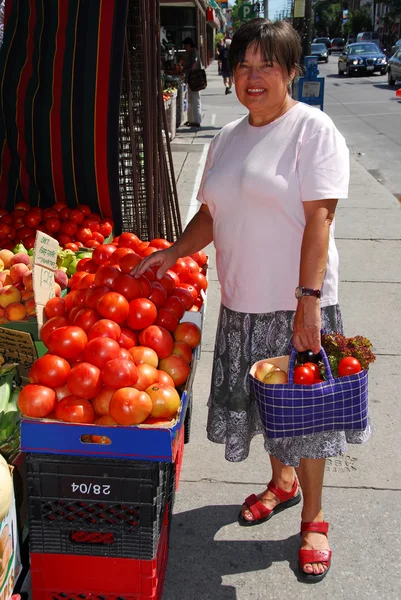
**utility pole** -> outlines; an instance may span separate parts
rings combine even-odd
[[[295,0],[294,3],[293,22],[293,26],[300,36],[303,56],[307,56],[310,55],[314,23],[313,22],[313,17],[312,0]]]
[[[264,14],[264,18],[267,19],[268,19],[268,0],[263,0]]]

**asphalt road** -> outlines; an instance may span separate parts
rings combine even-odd
[[[400,85],[390,88],[387,82],[387,76],[378,75],[349,77],[338,75],[338,53],[330,55],[329,64],[319,63],[320,75],[325,76],[325,95],[324,110],[334,121],[337,127],[343,134],[353,155],[375,178],[398,198],[401,199],[401,99],[397,98],[395,92]]]

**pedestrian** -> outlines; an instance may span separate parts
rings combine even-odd
[[[220,39],[216,48],[216,58],[218,62],[218,75],[221,76],[221,63],[220,54],[222,50],[224,47],[224,40],[222,39]]]
[[[229,64],[229,51],[231,43],[231,39],[225,39],[224,47],[220,51],[221,73],[223,80],[225,88],[225,94],[232,94],[232,82],[233,84],[232,73]]]
[[[197,70],[201,68],[201,63],[198,51],[193,40],[189,36],[182,41],[185,49],[184,62],[184,71],[186,78],[187,83],[188,81],[188,76],[191,70]],[[200,127],[202,116],[202,110],[201,105],[200,92],[191,90],[188,84],[188,120],[185,124],[194,127]]]
[[[216,338],[207,428],[208,439],[224,445],[226,459],[235,463],[247,458],[252,436],[264,433],[255,401],[249,391],[248,374],[251,365],[259,360],[288,353],[288,345],[292,340],[297,351],[319,352],[321,327],[330,332],[343,332],[338,296],[338,255],[334,239],[334,216],[338,198],[347,198],[349,181],[349,152],[343,137],[325,113],[291,98],[289,91],[293,79],[300,69],[301,46],[298,35],[289,23],[255,19],[240,27],[233,37],[229,58],[238,99],[249,111],[247,115],[225,126],[212,141],[198,195],[201,207],[181,236],[170,248],[151,255],[139,265],[137,273],[159,264],[157,276],[161,277],[180,257],[193,254],[213,241],[216,248],[217,272],[221,288],[222,302]],[[246,499],[237,518],[242,526],[256,526],[301,501],[300,486],[303,494],[300,547],[298,558],[300,578],[307,583],[322,581],[331,565],[331,555],[322,508],[322,490],[326,458],[344,454],[348,443],[364,443],[371,435],[371,424],[363,431],[331,432],[288,438],[265,439],[265,448],[270,456],[272,477],[265,490]]]

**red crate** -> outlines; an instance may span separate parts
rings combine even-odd
[[[122,558],[113,558],[105,557],[31,553],[32,600],[161,600],[168,557],[168,535],[169,511],[165,511],[163,526],[156,557],[152,560],[141,560]]]

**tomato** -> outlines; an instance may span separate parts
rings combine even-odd
[[[208,282],[205,275],[200,272],[196,272],[198,273],[191,273],[188,278],[187,283],[188,284],[192,285],[198,290],[198,294],[202,289],[205,293],[206,291],[208,286]]]
[[[62,316],[56,316],[48,320],[42,327],[40,331],[40,336],[42,341],[47,348],[48,346],[48,341],[49,337],[54,330],[61,327],[67,326],[69,323],[67,318]]]
[[[129,313],[127,317],[127,326],[134,330],[140,330],[154,324],[157,318],[157,309],[154,303],[146,298],[139,298],[132,300],[129,304]]]
[[[56,419],[61,421],[75,423],[92,424],[94,421],[95,414],[91,403],[87,399],[79,398],[71,395],[64,398],[56,404],[55,415]]]
[[[49,415],[53,411],[56,404],[56,395],[54,391],[48,387],[37,384],[29,384],[23,387],[18,397],[18,407],[21,413],[29,417],[39,418],[43,418]]]
[[[107,319],[101,319],[94,324],[88,333],[88,339],[91,340],[97,337],[108,337],[112,339],[117,341],[121,335],[121,329],[119,325],[115,322],[111,320]]]
[[[195,302],[197,298],[199,292],[198,291],[193,285],[185,283],[180,285],[180,288],[176,288],[176,290],[182,288],[186,289],[187,290],[191,293],[193,300],[193,302]],[[177,296],[176,292],[175,293]]]
[[[119,358],[115,358],[106,363],[102,370],[103,383],[107,386],[116,389],[123,387],[132,386],[135,384],[138,378],[138,374],[137,369],[133,361]]]
[[[101,319],[101,318],[97,311],[93,309],[87,308],[82,308],[75,314],[72,320],[70,312],[70,323],[78,327],[81,327],[87,334],[94,324]]]
[[[176,342],[180,341],[186,343],[193,349],[197,347],[200,343],[201,339],[201,331],[199,327],[193,323],[187,322],[183,322],[179,324],[174,332],[174,338]]]
[[[54,330],[49,336],[47,346],[50,352],[68,360],[77,358],[83,351],[88,341],[87,335],[83,329],[75,326],[64,326]]]
[[[146,392],[152,400],[152,404],[151,417],[164,418],[168,418],[170,419],[175,416],[181,405],[181,400],[179,395],[175,388],[171,386],[163,386],[155,384],[147,388]]]
[[[157,308],[161,308],[167,300],[167,292],[163,286],[159,282],[155,281],[151,283],[151,287],[152,291],[149,297],[149,299],[155,304]]]
[[[110,260],[110,264],[115,265],[119,265],[120,260],[125,256],[129,255],[130,254],[134,254],[134,250],[130,248],[117,248],[115,252],[112,256]]]
[[[141,297],[145,298],[149,298],[150,294],[151,294],[152,290],[150,282],[146,277],[142,275],[143,276],[136,277],[137,281],[140,283],[141,289]]]
[[[85,217],[87,217],[91,214],[91,210],[89,206],[87,205],[82,204],[78,204],[78,206],[77,208],[83,213]]]
[[[86,290],[91,287],[94,286],[94,282],[95,274],[91,273],[86,273],[85,277],[82,278],[77,287],[77,290],[85,289]]]
[[[151,283],[156,281],[156,276],[154,272],[151,268],[148,268],[144,273],[144,275],[149,281]]]
[[[176,285],[174,280],[172,276],[166,273],[162,278],[158,280],[160,284],[164,287],[168,295],[168,296],[172,295],[175,289],[176,289]]]
[[[85,216],[83,212],[79,209],[72,209],[71,211],[70,209],[69,217],[70,221],[71,221],[77,225],[81,225],[83,223]]]
[[[157,368],[159,361],[157,353],[152,348],[144,346],[135,346],[129,350],[135,364],[135,365],[144,364],[148,364],[156,368]]]
[[[70,392],[66,384],[63,384],[65,385],[55,388],[54,387],[55,394],[56,392],[56,397],[58,402],[65,397],[70,395]]]
[[[105,237],[103,238],[107,238],[111,235],[112,231],[112,225],[109,223],[104,223],[100,225],[99,229],[99,233],[103,235]]]
[[[61,220],[63,220],[64,221],[69,219],[70,211],[70,210],[66,205],[63,209],[62,207],[61,210],[59,212]]]
[[[347,356],[342,359],[339,363],[338,368],[338,375],[341,377],[354,374],[360,372],[362,369],[360,362],[357,358],[351,356]]]
[[[92,255],[92,259],[95,264],[99,266],[103,265],[105,262],[109,261],[112,255],[116,251],[116,247],[110,244],[107,244],[100,246],[94,250]]]
[[[179,355],[183,357],[188,363],[191,363],[192,359],[192,349],[187,343],[179,341],[178,342],[176,341],[174,345],[172,354]]]
[[[185,311],[185,307],[182,299],[174,294],[167,299],[163,307],[163,308],[168,309],[173,312],[179,321],[183,318]]]
[[[31,228],[34,229],[40,224],[42,218],[41,214],[33,211],[28,211],[24,219],[24,222],[26,226]]]
[[[202,267],[207,263],[207,257],[206,255],[202,250],[191,255],[191,258],[196,261],[199,266]]]
[[[28,237],[30,237],[34,235],[34,232],[32,228],[26,226],[19,229],[18,234],[21,240],[23,240]],[[10,230],[11,232],[11,227]]]
[[[304,365],[300,365],[295,367],[293,375],[294,375],[294,383],[304,385],[312,385],[314,382],[314,375],[313,371]]]
[[[14,210],[18,210],[29,211],[31,208],[30,204],[28,202],[20,201],[14,205]]]
[[[314,380],[320,379],[320,372],[317,364],[311,362],[307,362],[303,364],[305,365],[304,366],[310,369],[312,372],[314,376]]]
[[[59,212],[68,206],[67,205],[65,202],[57,202],[53,204],[52,209],[53,210]]]
[[[93,240],[99,245],[103,244],[105,238],[104,237],[100,232],[96,231],[94,231],[92,235],[92,240]],[[98,247],[97,245],[96,247]]]
[[[136,251],[139,255],[143,256],[143,251],[149,246],[149,242],[141,242],[136,250]]]
[[[166,358],[160,361],[159,368],[164,371],[170,375],[174,382],[175,386],[181,385],[185,383],[189,375],[190,371],[190,367],[187,361],[181,356],[172,354]]]
[[[171,247],[172,243],[162,238],[155,238],[149,243],[149,247],[153,247],[160,250],[161,249],[166,249],[170,247]]]
[[[157,382],[161,385],[174,387],[176,385],[175,384],[171,376],[166,372],[162,370],[158,370],[158,375]]]
[[[98,221],[90,216],[89,217],[84,219],[82,226],[86,228],[88,228],[93,232],[91,233],[99,231],[100,225]]]
[[[109,409],[111,417],[120,425],[129,426],[140,424],[150,415],[152,408],[152,402],[149,396],[146,392],[137,390],[136,388],[124,387],[115,392],[111,400]]]
[[[52,317],[59,316],[66,316],[66,311],[65,302],[63,298],[54,297],[48,300],[44,308],[44,312],[47,319],[51,319]]]
[[[146,257],[154,253],[158,252],[159,251],[155,248],[148,246],[148,247],[144,249],[141,253],[143,257]]]
[[[56,233],[60,230],[61,224],[61,220],[55,217],[49,217],[51,218],[46,219],[44,223],[44,224],[46,228],[49,233]]]
[[[192,293],[188,290],[180,286],[180,287],[175,288],[174,293],[173,295],[179,297],[182,301],[184,305],[186,311],[189,311],[192,307],[194,303],[194,299]]]
[[[70,325],[74,323],[76,315],[82,310],[82,307],[80,306],[73,306],[73,307],[69,312],[68,316],[69,322]]]
[[[141,345],[150,347],[155,351],[160,359],[165,358],[171,354],[174,344],[171,334],[164,328],[157,325],[152,325],[142,330],[139,336],[139,341]]]
[[[86,242],[87,247],[90,248],[94,249],[100,246],[101,242],[98,241],[92,238]]]
[[[38,383],[50,388],[54,388],[65,385],[70,369],[69,363],[61,357],[50,354],[47,354],[35,361],[30,370],[29,377],[31,383]]]
[[[120,347],[118,358],[120,358],[130,360],[134,363],[133,358],[129,351],[125,348]]]
[[[154,367],[145,363],[137,366],[138,375],[138,379],[135,384],[135,388],[141,391],[144,391],[158,380],[158,370]]]
[[[66,220],[68,221],[64,221],[61,225],[60,232],[65,235],[72,237],[74,236],[77,230],[77,224],[70,220]]]
[[[83,308],[85,305],[86,290],[85,289],[81,290],[74,290],[74,296],[72,302],[73,307],[78,307]]]
[[[75,252],[79,250],[79,246],[75,243],[72,243],[72,242],[65,245],[65,249],[67,249],[71,250]]]
[[[65,234],[60,233],[56,238],[61,246],[63,247],[69,243],[73,242],[72,241],[72,237],[68,236]]]
[[[100,369],[102,369],[108,361],[118,357],[120,352],[120,347],[117,341],[107,337],[96,337],[88,342],[85,348],[84,353],[85,359]]]
[[[112,289],[116,292],[123,295],[129,302],[141,296],[141,287],[139,282],[135,278],[128,274],[120,274],[114,281],[112,285]]]
[[[98,268],[94,261],[86,258],[87,259],[82,259],[78,262],[77,269],[77,270],[81,271],[82,270],[88,273],[92,274],[96,274]],[[82,266],[81,263],[82,261],[86,261],[85,262]]]
[[[100,368],[88,362],[79,362],[72,367],[67,379],[67,385],[71,394],[77,397],[86,399],[88,400],[94,398],[100,391],[103,385]]]
[[[92,405],[96,414],[100,416],[105,416],[109,414],[109,406],[112,396],[115,391],[115,389],[103,386],[99,393],[95,397],[92,401]]]
[[[107,293],[112,289],[106,286],[95,287],[88,288],[85,297],[85,306],[89,308],[96,309],[98,300],[102,297]]]
[[[167,329],[170,333],[174,332],[177,327],[179,322],[177,317],[172,311],[167,308],[159,308],[156,324]]]
[[[96,424],[104,426],[116,426],[118,425],[114,419],[108,415],[103,415],[96,419],[95,420],[95,424]],[[113,390],[114,394],[115,390]]]
[[[109,292],[102,297],[101,297],[97,304],[97,309],[100,315],[106,319],[110,319],[117,323],[121,323],[125,321],[130,314],[130,304],[124,296],[115,292]]]
[[[139,238],[133,233],[127,232],[123,232],[119,237],[119,247],[128,248],[130,248],[136,251],[137,247],[139,246],[140,242]]]
[[[137,254],[135,253],[131,253],[133,254],[128,254],[122,257],[119,262],[119,265],[122,273],[126,274],[130,274],[135,267],[142,261],[141,257]]]
[[[119,344],[120,347],[128,350],[133,347],[137,345],[137,338],[134,332],[132,332],[129,328],[123,327],[121,327],[121,335],[119,339],[117,340]]]
[[[77,230],[76,234],[76,238],[84,244],[89,240],[92,238],[92,232],[89,228],[81,226]]]
[[[188,256],[184,258],[185,263],[187,264],[190,270],[190,273],[196,273],[200,271],[200,268],[197,262],[189,256]]]
[[[96,286],[105,286],[112,287],[114,282],[121,274],[120,270],[114,266],[110,265],[103,265],[97,269],[94,282]]]

